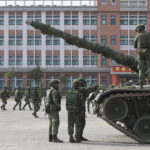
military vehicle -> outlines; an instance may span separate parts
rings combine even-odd
[[[139,88],[122,88],[118,89],[112,89],[104,91],[103,93],[98,96],[97,97],[96,107],[96,111],[95,111],[98,115],[99,116],[112,126],[126,135],[142,143],[150,143],[150,88],[146,89],[146,88],[141,89]],[[122,53],[114,50],[109,47],[102,45],[98,43],[92,43],[86,40],[54,28],[49,25],[46,25],[42,23],[38,23],[34,21],[27,21],[26,23],[41,31],[41,33],[55,36],[64,39],[68,44],[75,45],[78,47],[87,49],[99,54],[101,54],[107,58],[110,58],[114,60],[119,64],[130,67],[133,71],[138,72],[137,63],[137,62],[134,57],[122,54]]]

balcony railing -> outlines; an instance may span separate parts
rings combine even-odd
[[[0,0],[0,7],[7,6],[97,6],[97,0]]]

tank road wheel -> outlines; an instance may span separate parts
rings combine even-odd
[[[139,118],[136,122],[133,129],[134,129],[134,132],[140,137],[144,139],[150,139],[150,116],[143,116]]]
[[[105,113],[107,117],[111,120],[120,121],[122,120],[127,116],[128,112],[128,107],[126,102],[120,99],[113,99],[109,101],[106,103],[105,109]]]

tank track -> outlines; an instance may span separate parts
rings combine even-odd
[[[118,89],[116,93],[117,94],[111,94],[111,92],[108,93],[110,93],[109,96],[106,94],[107,95],[103,100],[102,106],[103,105],[105,108],[105,104],[110,100],[116,98],[126,98],[130,99],[137,98],[141,98],[150,97],[150,90],[145,90],[137,89],[139,90],[135,89],[134,90],[128,89],[129,90],[125,89],[120,89],[120,90]],[[121,132],[133,139],[141,143],[143,143],[150,144],[150,139],[146,140],[148,139],[143,139],[134,134],[132,130],[128,130],[126,127],[122,127],[121,124],[118,124],[114,121],[109,119],[105,114],[104,112],[101,117],[104,120],[110,125],[112,126]],[[114,91],[116,91],[115,89]]]

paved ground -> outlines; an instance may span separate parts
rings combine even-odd
[[[87,116],[87,124],[84,132],[84,136],[91,140],[87,142],[83,142],[79,144],[72,144],[68,142],[67,127],[67,113],[65,109],[65,101],[62,102],[62,110],[60,114],[60,120],[61,122],[59,132],[59,138],[65,142],[61,144],[55,143],[48,143],[48,122],[47,117],[44,116],[44,113],[41,109],[38,114],[40,118],[38,119],[33,118],[32,111],[29,111],[28,108],[24,111],[13,111],[12,108],[15,103],[9,99],[7,107],[8,111],[0,111],[0,150],[56,150],[74,150],[78,149],[85,150],[133,150],[148,150],[150,145],[139,144],[133,140],[127,137],[115,129],[110,126],[102,120],[91,114]],[[1,106],[1,101],[0,104]]]

